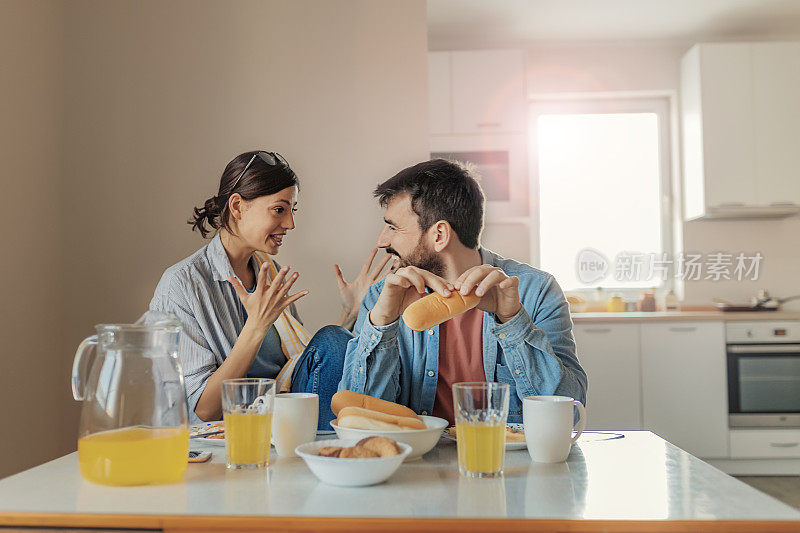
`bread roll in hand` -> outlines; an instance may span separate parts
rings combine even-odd
[[[465,296],[456,291],[446,298],[435,292],[427,295],[408,306],[402,315],[404,323],[411,329],[415,331],[422,331],[437,325],[477,306],[481,298],[472,293]]]

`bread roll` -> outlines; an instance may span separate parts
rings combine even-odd
[[[331,400],[331,408],[334,414],[338,416],[340,411],[346,407],[358,407],[397,416],[418,418],[416,413],[408,407],[381,399],[351,391],[343,390],[334,394]]]
[[[408,429],[398,425],[376,420],[372,418],[356,415],[347,415],[349,416],[340,417],[336,422],[337,426],[345,428],[379,431],[403,431]]]
[[[357,429],[390,430],[426,429],[425,424],[416,417],[407,417],[388,414],[358,407],[345,407],[338,413],[337,425]]]
[[[421,331],[433,327],[477,306],[481,298],[472,293],[465,296],[456,291],[446,298],[435,292],[424,297],[408,306],[402,315],[404,323],[412,330]]]

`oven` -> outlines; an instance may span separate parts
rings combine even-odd
[[[485,213],[487,221],[529,216],[529,171],[527,163],[527,137],[522,134],[505,134],[495,133],[490,135],[435,135],[430,138],[431,158],[441,158],[460,161],[474,167],[478,172],[485,197]]]
[[[749,427],[800,427],[800,322],[778,321],[753,322],[727,322],[726,329],[729,426],[738,428]]]

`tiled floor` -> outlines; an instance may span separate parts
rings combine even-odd
[[[738,479],[757,489],[770,495],[783,502],[796,508],[800,509],[800,476],[772,476],[768,477],[756,476],[737,476]]]

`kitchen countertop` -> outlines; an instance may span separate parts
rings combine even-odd
[[[215,452],[211,463],[189,465],[182,483],[145,487],[105,487],[85,481],[79,474],[77,452],[0,481],[0,526],[118,527],[181,530],[216,527],[271,528],[285,530],[311,530],[366,531],[391,525],[392,531],[443,530],[473,531],[479,529],[593,531],[649,531],[660,530],[703,531],[797,530],[800,526],[800,512],[727,475],[648,431],[619,432],[625,437],[609,440],[609,434],[585,433],[564,464],[533,464],[526,450],[507,451],[504,479],[463,479],[456,468],[456,444],[444,440],[420,460],[405,463],[385,484],[360,488],[339,488],[319,483],[300,458],[276,458],[266,471],[227,472],[224,463],[224,448],[193,444],[192,449],[207,449]]]
[[[591,322],[609,322],[690,321],[787,321],[791,320],[800,321],[800,312],[773,311],[757,312],[728,312],[724,313],[719,311],[671,311],[669,312],[622,312],[618,313],[602,312],[572,313],[571,315],[574,323]]]

